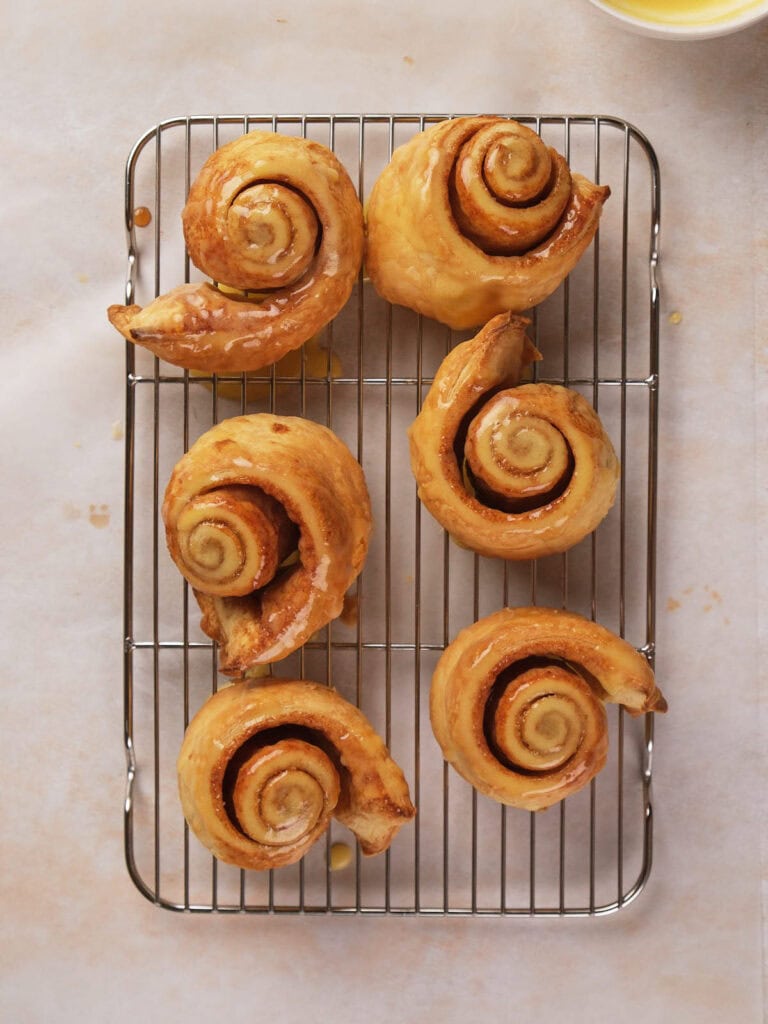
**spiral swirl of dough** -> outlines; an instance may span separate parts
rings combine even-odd
[[[342,441],[327,428],[304,418],[275,416],[266,413],[235,417],[221,422],[202,435],[176,465],[167,484],[162,510],[169,553],[192,587],[203,614],[202,629],[220,644],[220,669],[225,675],[239,675],[255,665],[281,660],[342,611],[345,593],[363,567],[371,529],[371,507],[362,469]]]
[[[580,174],[571,172],[564,158],[524,125],[496,116],[461,117],[434,124],[397,149],[374,186],[366,210],[366,269],[378,293],[390,302],[403,305],[458,329],[477,327],[501,312],[527,310],[551,294],[577,263],[594,236],[610,188],[596,185]]]
[[[179,285],[146,306],[110,306],[109,320],[124,336],[172,364],[209,373],[254,371],[273,363],[308,340],[336,315],[349,298],[361,266],[364,234],[362,208],[347,171],[331,151],[315,141],[256,130],[222,146],[209,157],[192,184],[182,215],[184,237],[191,261],[216,283]]]
[[[572,181],[567,162],[554,149],[548,148],[534,131],[516,122],[498,121],[479,128],[458,150],[451,183],[454,215],[464,234],[486,253],[502,255],[521,254],[531,249],[554,231],[565,209],[571,193]]]
[[[579,750],[587,746],[602,750],[602,737],[605,732],[605,717],[604,708],[585,681],[565,665],[549,664],[522,672],[504,686],[489,717],[489,736],[494,748],[511,764],[523,771],[539,772],[555,770],[567,764]]]
[[[313,207],[304,196],[286,184],[257,181],[230,197],[227,202],[215,207],[213,218],[198,193],[201,189],[199,178],[185,206],[182,218],[190,259],[214,278],[234,288],[255,291],[291,285],[307,271],[313,260],[320,227]]]
[[[274,577],[281,562],[288,557],[297,545],[297,531],[279,503],[259,488],[234,485],[229,487],[219,487],[192,498],[180,512],[177,519],[175,535],[178,540],[178,557],[184,576],[196,588],[210,594],[237,596],[249,594],[270,582]]]
[[[557,802],[586,785],[605,765],[608,747],[605,701],[622,704],[632,714],[666,710],[667,706],[646,659],[633,646],[600,625],[570,612],[531,607],[502,609],[464,629],[444,651],[434,673],[430,694],[430,720],[444,757],[475,789],[502,803],[535,811]]]
[[[177,762],[179,789],[184,814],[195,835],[221,860],[249,869],[273,868],[297,862],[326,830],[333,816],[354,832],[365,855],[377,854],[389,846],[400,827],[415,815],[405,777],[362,712],[334,691],[315,682],[288,680],[241,680],[223,688],[205,702],[188,726]]]
[[[443,361],[419,413],[409,430],[412,468],[422,503],[459,544],[486,556],[520,560],[565,551],[595,529],[614,503],[619,467],[613,446],[592,406],[576,392],[553,384],[518,384],[526,364],[539,356],[525,335],[526,320],[508,313],[495,318],[473,338],[455,347]]]
[[[243,833],[255,842],[267,846],[290,846],[302,840],[310,843],[327,828],[339,796],[339,777],[333,763],[320,747],[294,738],[281,743],[261,747],[246,757],[236,770],[231,799],[232,810]]]
[[[527,506],[535,507],[566,486],[572,471],[572,452],[567,439],[554,421],[550,409],[552,389],[523,385],[517,388],[498,393],[488,401],[470,423],[465,442],[466,465],[477,490],[513,511]]]

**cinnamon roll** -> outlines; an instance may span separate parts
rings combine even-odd
[[[398,830],[416,815],[404,775],[363,713],[332,689],[313,682],[286,680],[241,680],[222,689],[208,699],[189,723],[177,761],[179,791],[184,815],[195,835],[221,860],[248,869],[270,869],[297,862],[327,829],[333,816],[354,833],[365,856],[387,850]]]
[[[455,347],[442,362],[419,413],[409,430],[411,464],[422,503],[459,544],[487,556],[519,560],[565,551],[595,529],[613,505],[620,467],[611,442],[592,406],[575,391],[553,384],[518,384],[528,363],[541,357],[525,334],[527,320],[513,314],[501,314],[489,322],[475,337]]]
[[[344,594],[357,576],[365,560],[371,528],[371,507],[362,469],[342,441],[328,429],[307,419],[261,414],[239,416],[221,422],[202,435],[176,465],[166,488],[162,509],[169,554],[191,585],[203,614],[201,628],[220,644],[220,670],[227,675],[238,675],[259,664],[267,664],[286,657],[343,610]]]
[[[545,299],[572,270],[595,235],[602,208],[611,191],[570,170],[565,159],[526,126],[497,116],[475,116],[443,121],[428,128],[397,149],[374,185],[366,210],[366,270],[378,293],[390,302],[403,305],[457,329],[476,327],[502,311],[524,311]]]
[[[505,608],[463,630],[444,651],[435,670],[430,691],[430,715],[433,731],[445,758],[475,789],[502,803],[535,811],[556,803],[585,785],[604,767],[608,746],[605,702],[621,703],[633,716],[647,711],[666,711],[667,706],[646,659],[634,647],[605,628],[574,613],[543,608]]]
[[[219,148],[209,157],[192,185],[182,215],[184,237],[191,261],[216,283],[181,284],[144,307],[111,305],[107,316],[123,336],[169,362],[190,369],[219,373],[253,371],[274,363],[288,351],[298,348],[336,315],[349,298],[362,262],[363,221],[361,204],[346,170],[330,150],[314,141],[255,130]]]

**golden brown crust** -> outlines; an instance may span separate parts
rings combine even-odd
[[[595,529],[614,503],[619,467],[613,448],[594,409],[576,391],[549,384],[518,384],[526,365],[540,356],[525,335],[526,319],[506,313],[494,318],[473,338],[455,347],[443,361],[418,415],[409,430],[411,463],[422,503],[459,544],[487,556],[521,560],[564,551]],[[493,475],[517,481],[518,490],[510,496],[496,493],[501,484]],[[476,471],[475,455],[488,469],[487,485]],[[560,473],[551,473],[559,457]]]
[[[396,150],[374,186],[366,208],[366,269],[377,291],[390,302],[403,305],[458,329],[476,327],[500,312],[527,310],[551,294],[577,263],[596,232],[602,208],[611,191],[567,170],[563,158],[548,148],[526,127],[496,116],[461,117],[433,125]],[[503,173],[505,167],[524,184],[516,193]],[[525,179],[530,170],[532,194],[525,193]],[[543,180],[540,173],[542,161],[549,170]],[[469,197],[464,199],[464,182],[470,184]],[[542,192],[535,193],[542,180],[548,181]]]
[[[446,760],[479,791],[500,802],[534,811],[547,807],[582,787],[602,769],[607,755],[607,730],[602,702],[620,703],[633,715],[649,711],[666,711],[667,705],[646,659],[634,647],[602,626],[573,613],[543,608],[505,608],[461,631],[443,653],[434,672],[430,694],[430,715],[433,731]]]
[[[313,336],[338,313],[350,296],[362,262],[363,224],[361,204],[347,172],[332,152],[317,142],[255,130],[217,149],[206,162],[192,185],[182,217],[185,238],[192,262],[217,283],[262,293],[261,299],[226,294],[210,283],[180,285],[144,307],[114,305],[107,310],[110,321],[125,338],[146,348],[168,362],[191,369],[218,373],[252,371],[269,365]]]
[[[235,417],[221,422],[202,435],[176,465],[167,486],[162,509],[169,551],[181,572],[190,579],[203,614],[202,629],[220,644],[220,669],[225,675],[239,675],[254,665],[270,663],[286,657],[342,611],[345,593],[363,567],[371,529],[371,507],[362,469],[342,441],[329,429],[300,417],[280,417],[265,413]],[[228,499],[250,489],[264,493],[280,507],[295,528],[298,557],[278,570],[274,578],[252,593],[241,593],[240,577],[259,568],[259,551],[285,524],[268,516],[264,534],[255,533],[252,505],[242,509]],[[230,597],[221,586],[221,565],[234,585]],[[216,500],[222,490],[228,501]],[[210,574],[212,585],[207,587],[206,573]]]
[[[332,689],[313,682],[288,680],[241,680],[223,688],[207,700],[189,724],[178,759],[179,792],[185,817],[197,837],[221,860],[249,869],[267,869],[297,862],[326,829],[332,815],[355,834],[365,855],[374,855],[388,848],[398,830],[415,816],[405,777],[364,715]]]

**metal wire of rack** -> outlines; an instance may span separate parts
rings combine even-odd
[[[522,564],[485,559],[457,548],[420,506],[408,464],[405,428],[415,416],[443,355],[465,336],[379,299],[362,272],[351,300],[334,321],[293,357],[256,375],[204,376],[181,370],[126,344],[124,627],[125,853],[129,874],[142,894],[159,906],[180,911],[588,916],[609,914],[631,903],[644,887],[651,870],[653,714],[634,720],[620,708],[609,707],[610,762],[587,788],[546,812],[530,813],[497,805],[476,792],[444,763],[430,730],[427,701],[431,671],[440,653],[460,628],[503,605],[538,604],[578,611],[613,629],[654,660],[659,314],[657,273],[660,214],[659,167],[651,145],[637,128],[614,116],[509,115],[530,125],[565,155],[573,168],[612,187],[595,243],[556,294],[531,312],[531,336],[544,357],[533,377],[580,390],[598,410],[619,454],[623,470],[616,506],[595,533],[565,554]],[[260,410],[307,416],[332,427],[348,444],[366,470],[377,529],[365,568],[342,616],[274,670],[277,676],[324,680],[364,710],[406,772],[419,813],[385,854],[368,861],[356,853],[347,869],[332,871],[330,844],[351,839],[337,822],[297,865],[268,872],[247,872],[219,863],[190,836],[177,801],[175,759],[189,718],[219,684],[215,646],[199,629],[196,603],[165,552],[159,516],[162,492],[174,463],[200,433],[225,416]],[[145,133],[129,152],[125,183],[125,215],[128,245],[126,301],[142,303],[197,274],[184,249],[179,216],[191,180],[205,157],[227,139],[257,127],[314,138],[337,152],[364,199],[397,144],[447,115],[356,115],[188,116],[164,120]]]

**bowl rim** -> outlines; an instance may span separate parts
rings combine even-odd
[[[768,0],[750,6],[732,16],[709,23],[676,24],[630,14],[617,8],[608,0],[589,0],[592,5],[628,25],[643,30],[648,30],[660,35],[684,38],[694,37],[699,38],[722,35],[745,28],[768,15]]]

